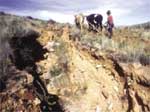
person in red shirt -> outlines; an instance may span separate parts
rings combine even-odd
[[[107,29],[109,34],[109,38],[112,38],[113,32],[114,23],[113,20],[113,16],[111,15],[111,11],[109,9],[107,12],[107,17],[108,15],[107,20]]]

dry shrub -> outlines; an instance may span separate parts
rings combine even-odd
[[[134,42],[130,41],[132,42],[122,41],[116,41],[112,39],[110,39],[104,36],[100,36],[92,35],[94,36],[88,35],[83,35],[81,38],[81,43],[84,45],[98,49],[103,52],[104,51],[109,53],[107,54],[112,54],[114,58],[118,60],[118,61],[127,62],[125,63],[132,62],[139,62],[143,65],[149,65],[150,63],[150,52],[145,50],[147,47],[147,45],[143,43],[136,41]]]

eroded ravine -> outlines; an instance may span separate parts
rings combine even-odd
[[[33,34],[22,37],[13,37],[10,41],[10,45],[13,50],[13,54],[11,57],[12,61],[16,67],[20,70],[24,70],[26,71],[33,76],[33,80],[32,85],[33,83],[33,89],[36,95],[40,100],[41,101],[40,105],[41,111],[46,112],[52,112],[57,111],[62,112],[63,110],[61,106],[58,101],[59,100],[58,96],[51,94],[48,93],[47,88],[46,88],[44,83],[40,77],[41,74],[37,72],[37,69],[36,62],[44,59],[43,55],[44,55],[45,51],[46,52],[40,44],[36,39],[38,38],[39,34],[35,32]]]

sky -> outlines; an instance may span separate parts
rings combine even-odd
[[[111,10],[114,19],[114,23],[117,25],[129,25],[141,23],[145,22],[150,21],[150,0],[0,0],[0,11],[3,11],[7,13],[24,16],[30,16],[41,19],[47,20],[52,19],[59,22],[64,23],[74,23],[74,15],[79,13],[83,13],[85,15],[93,14],[94,13],[98,14],[102,14],[104,19],[103,24],[105,22],[107,17],[106,12],[107,10]]]

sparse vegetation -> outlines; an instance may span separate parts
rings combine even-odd
[[[74,112],[82,112],[86,111],[95,112],[95,109],[99,108],[103,111],[109,111],[116,112],[125,111],[129,109],[135,111],[138,109],[141,111],[145,110],[145,112],[149,111],[149,87],[149,67],[150,63],[149,32],[148,30],[135,28],[115,29],[113,38],[111,40],[103,34],[96,34],[93,32],[87,32],[86,30],[82,32],[78,30],[72,25],[55,23],[55,21],[51,21],[47,27],[46,22],[30,17],[26,18],[13,16],[12,15],[2,14],[0,17],[0,26],[3,30],[0,30],[0,96],[1,94],[0,101],[2,101],[2,109],[0,106],[0,111],[41,111],[46,112],[43,107],[50,108],[50,110],[55,111],[60,108],[61,112],[62,112],[61,105],[59,105],[57,94],[61,99],[66,110]],[[15,66],[16,74],[9,71],[10,66]],[[18,76],[16,80],[11,79],[10,75]],[[43,50],[47,42],[47,47],[47,50]],[[37,30],[41,33],[40,40]],[[139,97],[142,102],[142,104],[139,104]],[[138,108],[131,107],[135,104]],[[73,40],[79,40],[76,42]],[[141,63],[134,63],[139,62]]]
[[[67,52],[68,54],[67,46],[66,42],[65,42],[61,39],[59,39],[56,43],[60,44],[59,45],[54,47],[55,51],[55,53],[58,58],[57,63],[58,61],[58,65],[62,67],[63,72],[67,72],[68,68],[68,64],[69,58]]]
[[[7,100],[13,97],[10,95],[14,94],[18,97],[16,92],[22,91],[21,90],[23,87],[27,93],[28,94],[30,94],[28,98],[34,102],[34,97],[38,97],[41,101],[40,102],[41,111],[44,111],[46,108],[49,112],[50,110],[55,111],[62,111],[58,101],[57,100],[59,99],[56,95],[48,94],[47,89],[44,84],[42,80],[40,79],[36,69],[37,67],[35,63],[43,58],[45,51],[40,44],[36,39],[39,37],[39,33],[35,30],[37,27],[40,28],[45,24],[41,22],[43,21],[36,20],[32,20],[35,21],[34,23],[30,21],[23,17],[9,16],[0,16],[0,26],[2,29],[0,32],[0,47],[3,49],[0,49],[0,72],[3,74],[0,74],[0,92],[4,89],[10,89],[11,92],[8,94],[6,98]],[[9,64],[10,57],[11,57],[12,65],[16,67],[15,70],[22,71],[24,71],[23,70],[29,74],[31,74],[34,79],[32,83],[32,85],[37,89],[35,90],[29,85],[28,85],[33,92],[30,93],[28,88],[27,88],[22,85],[26,82],[22,81],[20,77],[19,80],[12,79],[12,78],[8,76],[8,72],[10,67]],[[1,101],[6,103],[6,105],[4,104],[1,108],[0,106],[0,111],[6,111],[6,107],[8,106],[12,107],[13,111],[18,111],[16,106],[12,105],[11,106],[0,98],[0,103]],[[28,112],[31,107],[22,105],[21,107],[22,109],[21,110],[23,111],[24,106]],[[9,74],[13,76],[15,77],[18,74],[16,73]],[[8,86],[12,86],[6,88],[6,83],[7,83],[9,82]],[[10,99],[10,103],[14,102],[14,100]],[[15,104],[18,106],[18,102],[16,100]],[[8,80],[4,82],[3,79],[4,79]],[[25,101],[20,98],[18,99],[22,100],[23,102]],[[27,99],[26,104],[29,103]],[[20,71],[20,75],[22,74]],[[44,100],[44,104],[42,103]],[[40,23],[41,25],[37,24]],[[24,77],[26,77],[25,74]],[[37,26],[39,25],[40,27]],[[17,87],[17,91],[16,90]]]
[[[122,61],[125,60],[123,61],[127,63],[130,62],[139,62],[144,65],[149,65],[150,63],[150,51],[146,51],[145,49],[147,46],[146,44],[142,43],[139,41],[132,42],[127,40],[122,41],[118,41],[113,39],[109,39],[108,37],[104,36],[93,36],[85,35],[81,37],[81,43],[85,45],[85,44],[90,47],[92,47],[101,51],[107,52],[108,54],[112,54],[117,60],[117,56],[120,55],[120,59],[119,57],[118,61]]]
[[[59,76],[62,72],[62,68],[61,68],[57,66],[53,66],[50,71],[51,76],[54,77]]]
[[[146,30],[150,29],[150,22],[145,22],[147,23],[139,24],[131,26],[133,28],[143,29],[144,28]]]
[[[7,79],[11,74],[10,70],[10,66],[11,62],[10,61],[10,57],[9,57],[11,54],[11,50],[8,43],[6,42],[0,42],[0,92],[4,90],[2,89],[5,89],[6,85],[5,82]]]
[[[150,31],[145,31],[141,32],[141,33],[140,37],[148,41],[150,40]]]

